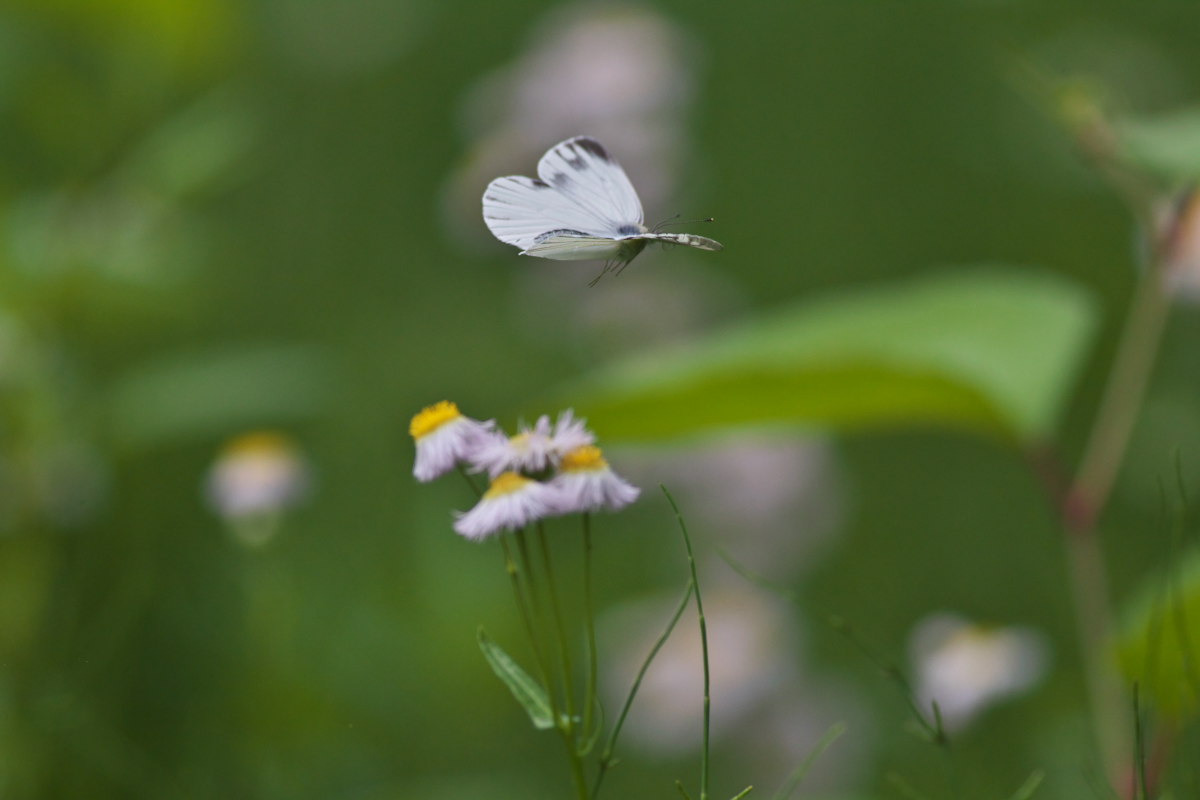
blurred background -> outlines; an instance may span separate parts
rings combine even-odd
[[[456,537],[450,515],[474,502],[461,480],[415,484],[408,419],[442,398],[504,426],[570,405],[587,416],[589,396],[569,388],[605,364],[768,316],[783,307],[982,264],[1016,264],[1064,281],[1086,298],[1091,319],[1036,447],[1052,442],[1067,465],[1076,463],[1146,246],[1120,198],[1082,156],[1042,81],[1073,80],[1116,120],[1173,119],[1170,158],[1200,167],[1192,115],[1200,102],[1200,13],[1184,4],[1124,8],[979,1],[933,7],[816,0],[788,4],[383,0],[10,0],[0,7],[0,795],[10,798],[565,798],[570,784],[555,741],[533,730],[477,651],[478,624],[519,653],[520,633],[498,547]],[[714,640],[713,794],[728,797],[749,783],[771,792],[836,721],[849,729],[818,761],[798,796],[833,798],[897,797],[894,772],[927,797],[1008,797],[1037,768],[1047,773],[1037,798],[1095,797],[1097,775],[1058,523],[1023,446],[927,416],[865,427],[811,424],[776,430],[722,428],[677,438],[624,436],[599,413],[590,419],[613,467],[644,490],[633,509],[596,521],[602,659],[610,717],[687,581],[687,564],[659,482],[671,486],[694,530]],[[478,207],[484,185],[499,174],[531,174],[546,148],[576,133],[598,137],[630,173],[650,221],[716,217],[684,229],[722,240],[724,253],[648,250],[621,275],[587,288],[599,265],[528,260],[489,236]],[[1172,317],[1141,421],[1102,531],[1118,605],[1165,561],[1168,529],[1157,484],[1200,451],[1197,311],[1181,302]],[[677,776],[695,786],[700,737],[699,654],[688,616],[650,673],[604,792],[626,798],[673,796]],[[881,659],[906,671],[919,697],[943,696],[957,790],[940,751],[910,734],[904,693],[825,618],[837,613]],[[739,576],[716,555],[719,547],[802,600],[794,603]],[[578,567],[574,536],[563,536],[563,570]],[[1187,174],[1164,170],[1164,191]]]

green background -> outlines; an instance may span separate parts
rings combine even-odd
[[[589,398],[570,393],[617,349],[553,330],[563,319],[524,288],[546,269],[483,237],[469,247],[447,219],[447,181],[472,158],[479,130],[463,108],[483,76],[521,56],[554,6],[544,2],[26,1],[0,8],[0,448],[0,791],[6,797],[565,798],[568,776],[550,735],[534,732],[477,652],[476,625],[504,641],[520,641],[498,549],[455,537],[448,512],[471,502],[460,481],[418,486],[411,477],[410,415],[442,398],[508,426],[565,394],[584,412]],[[688,143],[672,208],[647,208],[647,218],[711,216],[724,253],[648,252],[595,295],[639,272],[717,283],[734,298],[705,330],[821,296],[972,264],[1017,264],[1063,276],[1095,296],[1098,329],[1065,393],[1054,438],[1066,463],[1076,462],[1136,277],[1139,242],[1126,209],[1023,80],[1022,64],[1086,81],[1117,114],[1154,116],[1200,101],[1200,13],[1187,3],[1108,4],[836,2],[736,3],[683,0],[648,5],[690,39],[695,95],[681,118]],[[835,477],[843,508],[836,532],[783,580],[803,596],[803,673],[835,680],[854,701],[844,759],[821,782],[827,797],[898,797],[883,776],[896,771],[932,798],[951,796],[942,755],[904,731],[908,712],[893,684],[822,620],[822,609],[848,618],[865,641],[900,664],[912,625],[934,610],[1041,629],[1052,644],[1052,669],[1035,692],[990,712],[955,741],[954,759],[964,797],[1005,798],[1036,768],[1048,773],[1038,798],[1090,797],[1091,752],[1059,529],[1025,454],[1008,442],[923,421],[837,435]],[[1102,529],[1115,597],[1125,599],[1166,556],[1168,528],[1155,485],[1197,453],[1200,316],[1184,305],[1173,316],[1134,446]],[[204,476],[223,441],[250,428],[287,430],[314,469],[314,490],[265,549],[241,547],[204,503]],[[683,587],[686,569],[669,508],[653,486],[671,473],[652,476],[636,509],[598,522],[600,606]],[[628,798],[672,796],[676,776],[694,785],[697,755],[655,756],[629,748],[605,792]],[[751,782],[768,792],[787,775],[718,737],[713,794],[726,797]],[[737,537],[692,519],[702,560],[720,572],[713,545]],[[619,471],[622,451],[596,419],[598,436]],[[594,265],[551,265],[586,284]],[[608,328],[635,327],[609,305]]]

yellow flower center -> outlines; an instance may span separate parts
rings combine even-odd
[[[484,499],[489,499],[518,491],[533,481],[515,472],[509,471],[501,474],[492,481],[488,489],[483,495]]]
[[[239,455],[265,455],[285,457],[290,457],[294,454],[295,446],[290,438],[281,433],[270,431],[258,431],[241,435],[227,442],[222,451],[223,455],[230,456]]]
[[[602,455],[600,448],[589,444],[566,453],[561,460],[560,469],[564,471],[584,471],[605,469],[609,466]]]
[[[413,417],[410,424],[410,433],[414,439],[419,439],[431,433],[443,425],[462,416],[456,404],[449,401],[442,401],[425,408]]]

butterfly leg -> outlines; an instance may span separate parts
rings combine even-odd
[[[629,260],[625,260],[613,259],[615,260],[606,261],[603,268],[599,274],[589,283],[589,287],[593,287],[607,274],[611,273],[615,275],[620,273],[629,262]]]
[[[590,289],[595,286],[610,270],[613,262],[605,262],[604,266],[600,272],[588,285]]]

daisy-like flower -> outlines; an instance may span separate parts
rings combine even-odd
[[[1200,300],[1200,190],[1192,188],[1158,211],[1159,238],[1162,255],[1166,263],[1168,288],[1191,301]]]
[[[587,430],[584,420],[577,420],[574,416],[573,410],[567,409],[560,414],[554,426],[552,438],[553,451],[556,456],[561,456],[585,446],[593,445],[595,441],[594,434]]]
[[[458,462],[468,460],[473,452],[492,436],[493,421],[481,422],[462,415],[454,402],[442,401],[425,408],[413,417],[410,426],[410,433],[415,440],[416,450],[413,473],[420,482],[428,482],[450,471]]]
[[[612,471],[599,448],[589,444],[570,451],[562,457],[559,467],[560,472],[547,484],[554,492],[552,499],[554,513],[559,514],[605,510],[617,511],[631,503],[640,495],[640,490],[623,480]]]
[[[545,484],[510,471],[496,477],[476,505],[470,511],[460,514],[454,524],[455,531],[469,539],[478,541],[504,530],[515,530],[550,514],[550,503],[553,491]]]
[[[282,434],[265,431],[245,434],[228,442],[213,465],[208,476],[207,493],[214,508],[225,518],[232,519],[277,512],[294,505],[303,498],[309,486],[308,466],[293,441]]]
[[[1034,631],[1019,627],[989,628],[950,614],[937,614],[922,620],[911,636],[910,645],[918,676],[917,701],[928,710],[936,700],[945,725],[951,731],[962,729],[981,711],[997,701],[1024,692],[1038,682],[1045,672],[1047,657],[1043,638]]]
[[[517,434],[510,438],[498,433],[493,434],[480,444],[471,456],[471,461],[477,470],[487,472],[492,479],[506,471],[538,473],[557,465],[566,452],[594,443],[595,436],[587,430],[583,421],[575,419],[572,410],[566,410],[560,414],[553,426],[548,415],[542,415],[532,427],[522,424]]]

